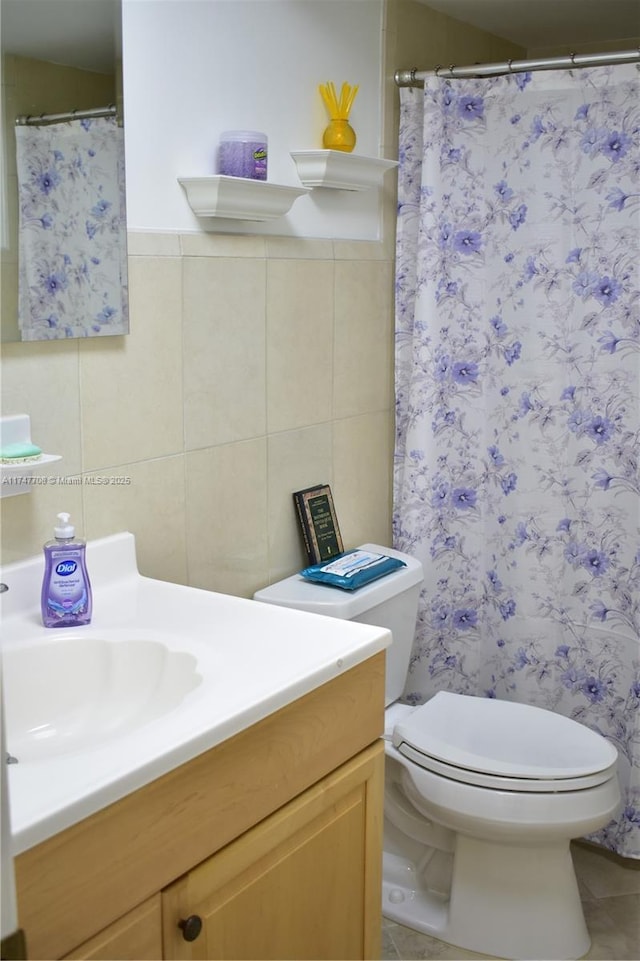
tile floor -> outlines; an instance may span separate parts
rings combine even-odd
[[[576,842],[572,849],[587,924],[592,940],[591,949],[585,957],[588,961],[640,961],[640,860],[622,859],[602,849],[583,842]],[[422,961],[427,958],[442,961],[464,961],[488,957],[451,946],[394,922],[383,919],[382,961]]]

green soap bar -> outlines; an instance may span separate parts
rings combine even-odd
[[[8,460],[13,460],[39,456],[42,452],[40,448],[31,443],[23,442],[16,442],[0,448],[0,457],[3,461]]]

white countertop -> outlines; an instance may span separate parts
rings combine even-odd
[[[10,587],[0,598],[1,650],[81,638],[163,641],[172,651],[184,651],[196,656],[202,680],[172,711],[127,734],[89,749],[7,766],[14,855],[20,853],[148,783],[248,727],[389,646],[391,633],[381,628],[291,610],[231,596],[145,578],[137,572],[134,535],[124,533],[87,544],[87,559],[94,600],[91,626],[45,630],[41,623],[39,601],[43,562],[42,556],[4,567],[0,578]],[[11,730],[8,724],[7,745],[11,752]]]

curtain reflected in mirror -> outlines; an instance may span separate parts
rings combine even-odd
[[[0,0],[2,21],[2,67],[3,209],[0,335],[2,341],[37,341],[128,333],[128,300],[121,55],[121,0],[27,0]]]
[[[122,334],[128,333],[128,312],[125,215],[124,208],[124,155],[123,132],[114,117],[89,117],[42,125],[16,126],[18,198],[18,319],[21,340],[28,341]]]

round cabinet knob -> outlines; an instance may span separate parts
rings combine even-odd
[[[196,941],[201,932],[203,924],[202,919],[197,915],[192,915],[185,919],[181,919],[178,923],[178,927],[182,930],[184,940],[188,942]]]

